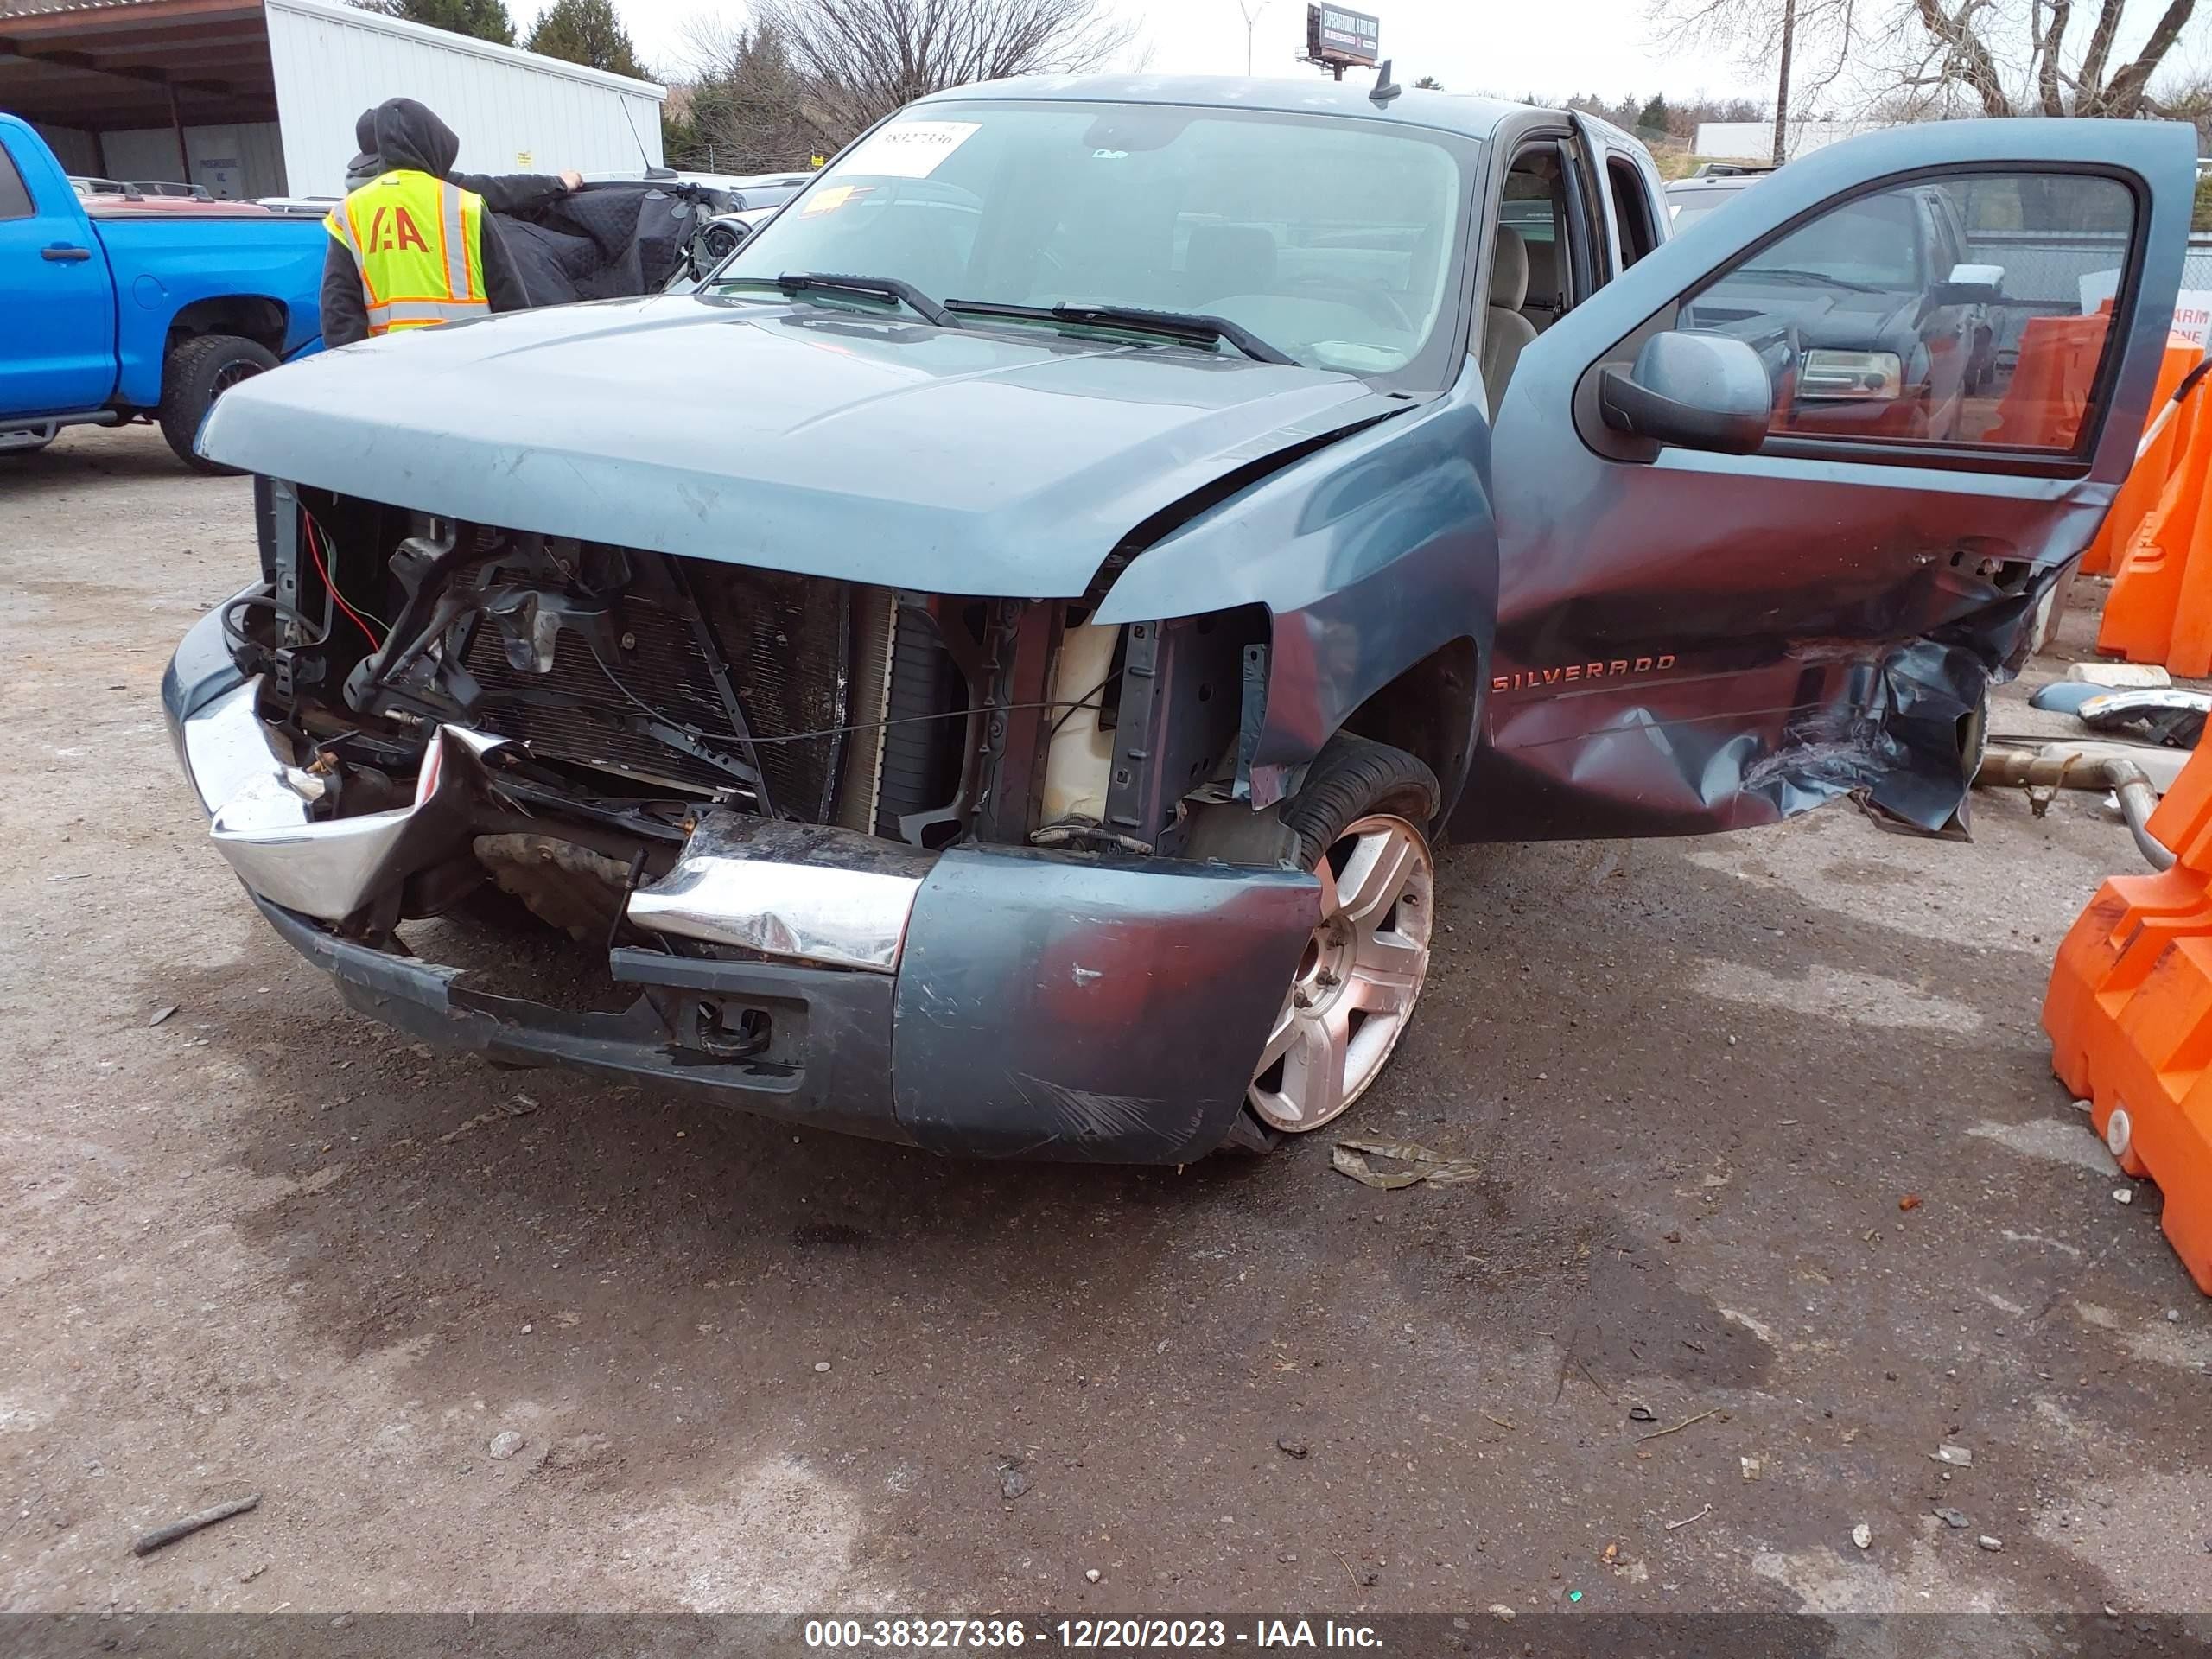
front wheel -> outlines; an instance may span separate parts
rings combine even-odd
[[[211,334],[188,338],[172,349],[164,365],[162,389],[157,414],[163,436],[177,457],[194,470],[208,474],[231,474],[238,470],[200,457],[193,447],[203,419],[217,397],[240,381],[278,365],[276,356],[257,343],[238,336]]]
[[[1427,828],[1438,811],[1440,793],[1432,771],[1416,757],[1368,740],[1341,734],[1323,750],[1303,787],[1282,814],[1321,883],[1320,912],[1248,1089],[1247,1109],[1267,1128],[1288,1134],[1313,1131],[1343,1114],[1377,1080],[1411,1018],[1429,967],[1436,868]]]

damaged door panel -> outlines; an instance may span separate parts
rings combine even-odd
[[[2178,134],[2139,126],[2088,135],[2062,121],[1913,129],[1841,159],[1815,156],[1748,192],[1732,242],[1699,233],[1664,246],[1541,337],[1522,356],[1497,424],[1494,478],[1500,551],[1497,620],[1481,750],[1453,827],[1485,839],[1687,834],[1771,822],[1853,791],[1912,828],[1937,832],[1962,809],[1985,689],[2016,670],[2057,583],[2093,533],[2133,457],[2179,274],[2185,160]],[[1948,313],[1957,293],[1992,309],[1986,266],[1910,301],[1897,290],[1922,278],[1926,217],[1910,209],[1933,194],[1968,223],[2002,213],[2109,247],[2116,295],[2073,414],[2034,406],[2018,358],[2035,336],[2020,331],[2008,356]],[[1744,452],[1675,393],[1712,396],[1730,365],[1765,397]],[[1697,340],[1707,379],[1667,382],[1669,338]]]

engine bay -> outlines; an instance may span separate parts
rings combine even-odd
[[[814,827],[843,838],[808,855],[849,867],[972,842],[1141,857],[1178,852],[1193,811],[1232,801],[1241,733],[1258,715],[1251,670],[1259,620],[1240,614],[1108,628],[1087,624],[1088,604],[938,595],[473,524],[262,480],[256,486],[266,583],[223,608],[223,637],[242,673],[258,678],[257,715],[291,753],[284,801],[261,803],[266,822],[330,824],[435,809],[442,830],[410,830],[411,849],[367,893],[316,893],[312,911],[359,938],[386,938],[401,921],[483,904],[494,889],[572,939],[614,941],[637,892],[675,872],[703,821]],[[718,937],[684,948],[765,950]]]

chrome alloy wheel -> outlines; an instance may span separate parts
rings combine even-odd
[[[1401,817],[1378,813],[1355,821],[1326,852],[1316,870],[1321,883],[1320,918],[1265,1047],[1247,1097],[1254,1112],[1268,1126],[1287,1132],[1312,1131],[1344,1112],[1381,1074],[1419,999],[1429,963],[1434,881],[1433,857],[1418,830]]]

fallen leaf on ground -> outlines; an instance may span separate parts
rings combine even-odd
[[[1379,1141],[1347,1140],[1337,1141],[1332,1151],[1332,1167],[1363,1185],[1381,1190],[1398,1190],[1421,1183],[1450,1185],[1478,1179],[1481,1168],[1474,1160],[1450,1157],[1415,1143]],[[1402,1171],[1376,1171],[1362,1154],[1370,1154],[1408,1166]]]

